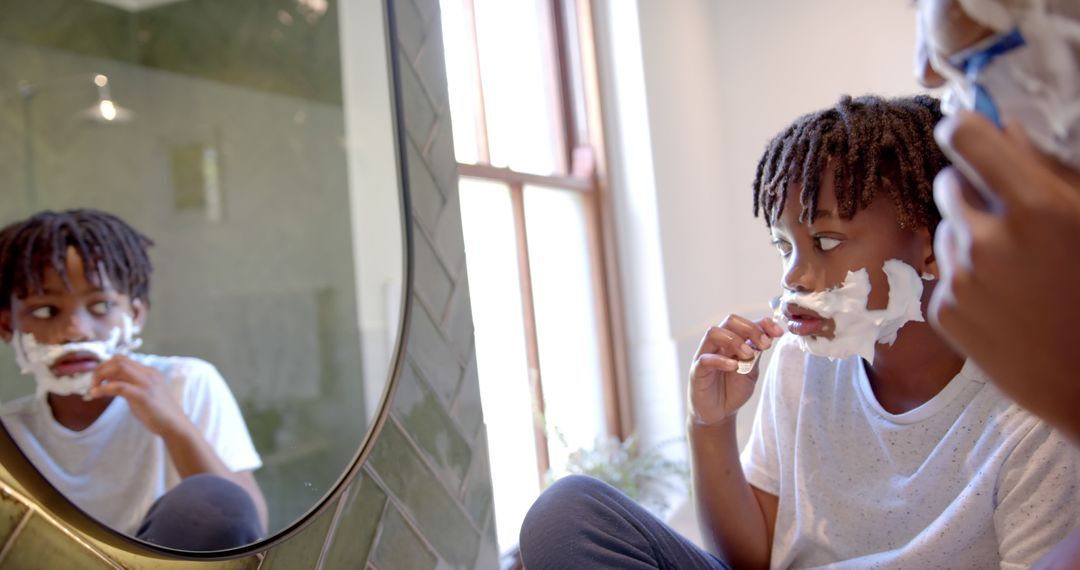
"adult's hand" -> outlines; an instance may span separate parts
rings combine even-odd
[[[943,217],[935,238],[935,250],[942,281],[935,290],[930,305],[931,320],[959,349],[971,357],[1007,395],[1080,439],[1080,380],[1076,372],[1074,328],[1080,321],[1080,174],[1057,163],[1033,147],[1018,124],[1008,124],[1003,132],[977,113],[964,112],[942,121],[935,132],[939,143],[955,164],[937,175],[933,194]]]

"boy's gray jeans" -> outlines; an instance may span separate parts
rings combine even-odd
[[[520,534],[520,545],[523,562],[526,570],[603,569],[692,569],[729,570],[729,566],[715,556],[698,547],[615,488],[592,477],[574,475],[560,479],[539,497],[526,516]]]
[[[240,486],[219,476],[200,474],[186,478],[152,505],[137,532],[136,537],[157,545],[183,550],[198,551],[210,551],[234,548],[250,544],[262,538],[263,534],[256,507],[249,494]]]

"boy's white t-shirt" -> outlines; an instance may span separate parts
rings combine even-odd
[[[897,415],[886,412],[876,400],[859,356],[837,361],[804,353],[785,337],[778,342],[771,364],[763,378],[761,402],[742,461],[749,483],[779,499],[771,562],[772,568],[1028,568],[1068,534],[1080,517],[1080,454],[1066,439],[1007,398],[970,362],[937,396],[916,409]]]
[[[155,500],[179,483],[180,479],[162,439],[151,432],[133,415],[125,398],[115,397],[97,421],[82,431],[72,431],[56,422],[44,398],[28,396],[0,406],[0,419],[19,447],[41,473],[66,497],[92,517],[121,532],[134,533]],[[257,469],[262,465],[234,397],[216,368],[201,359],[134,354],[132,358],[161,372],[172,394],[227,467],[234,472]]]

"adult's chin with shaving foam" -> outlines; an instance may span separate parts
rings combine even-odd
[[[1080,170],[1080,31],[1080,21],[1063,10],[1051,10],[1045,2],[1003,2],[999,0],[961,0],[964,10],[975,20],[999,33],[959,53],[945,57],[940,46],[928,45],[928,53],[935,68],[949,83],[943,98],[943,110],[947,115],[959,108],[978,110],[998,122],[1012,120],[1020,124],[1035,146],[1074,169]]]

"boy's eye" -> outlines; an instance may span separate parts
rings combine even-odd
[[[816,239],[819,248],[823,251],[829,251],[835,248],[841,244],[841,241],[837,239],[828,237],[818,237],[814,239]]]
[[[47,319],[52,318],[55,314],[55,308],[50,306],[42,306],[34,309],[30,312],[31,316],[37,319]]]
[[[114,303],[110,301],[99,301],[91,304],[89,308],[90,312],[97,316],[106,316],[110,312],[114,305]]]
[[[785,257],[791,253],[792,247],[790,243],[784,240],[774,240],[772,243],[778,251],[782,257]]]

